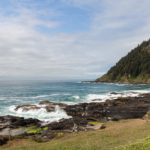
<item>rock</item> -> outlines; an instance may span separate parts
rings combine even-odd
[[[68,105],[60,103],[55,103],[45,100],[47,101],[41,101],[39,104],[39,105],[26,104],[17,106],[15,109],[15,111],[20,110],[18,109],[23,109],[21,110],[25,112],[33,110],[38,110],[43,108],[47,110],[47,112],[50,112],[55,111],[56,106],[58,106],[62,109],[63,109]]]
[[[50,130],[72,130],[74,126],[74,122],[73,119],[63,119],[58,122],[54,122],[49,124],[48,126]]]
[[[45,105],[45,110],[46,108],[47,112],[55,111],[56,106],[59,106],[61,110],[62,109],[66,108],[66,106],[68,105],[60,103],[56,103],[48,101],[42,101],[38,104],[41,105]]]
[[[60,103],[56,103],[52,102],[45,100],[47,101],[43,101],[39,102],[39,105],[49,105],[56,106],[57,105],[61,107],[66,107],[68,105],[66,104]]]
[[[6,128],[0,131],[0,136],[11,137],[13,137],[23,135],[25,134],[25,129],[23,128],[12,129],[10,128]]]
[[[74,132],[78,132],[79,130],[79,129],[78,125],[74,123],[73,127],[72,128],[73,133]]]
[[[59,103],[55,103],[47,101],[43,101],[39,103],[38,107],[45,108],[47,111],[48,112],[54,111],[56,106],[58,106],[62,109],[65,110],[68,115],[73,117],[73,119],[72,123],[70,121],[62,120],[61,119],[60,124],[62,123],[62,125],[58,125],[58,123],[53,123],[54,124],[53,127],[52,127],[52,123],[51,125],[52,128],[54,128],[62,129],[65,128],[65,122],[68,126],[68,122],[70,124],[76,123],[78,126],[86,126],[86,125],[89,120],[93,120],[106,121],[111,120],[116,121],[122,119],[138,118],[142,118],[150,108],[150,94],[143,94],[138,97],[134,97],[120,98],[113,100],[107,100],[104,102],[97,103],[97,102],[86,103],[82,103],[75,105],[68,105]],[[20,122],[19,124],[23,123],[24,121],[25,120],[19,121],[20,119],[16,122]],[[35,109],[35,106],[31,105],[30,109]],[[23,105],[22,107],[27,107],[29,108],[29,105],[25,106]],[[4,125],[3,123],[3,125],[1,124],[2,128]],[[20,105],[18,108],[22,108],[21,107]],[[117,93],[112,93],[115,94]]]
[[[99,123],[95,125],[89,125],[89,123],[86,127],[87,130],[96,130],[105,129],[106,127],[103,123]]]
[[[53,103],[47,100],[45,100],[40,102],[39,101],[39,105],[46,105],[53,104]]]
[[[52,132],[46,132],[48,133],[35,135],[31,138],[37,142],[47,142],[53,139],[56,135],[56,133]]]
[[[141,118],[143,117],[150,108],[150,94],[145,94],[147,95],[142,95],[138,97],[131,97],[123,98],[119,98],[115,100],[108,100],[105,102],[98,103],[94,102],[90,103],[85,103],[74,105],[68,105],[65,109],[65,110],[69,116],[71,116],[74,118],[78,117],[80,120],[80,118],[84,118],[86,120],[91,120],[93,119],[103,121],[112,120],[116,121],[122,119]]]
[[[119,93],[115,92],[111,92],[110,94],[117,95]]]
[[[32,110],[38,110],[42,108],[36,105],[26,104],[24,105],[20,105],[15,108],[15,111],[19,111],[17,110],[22,109],[22,111],[26,112]]]
[[[0,136],[0,146],[1,146],[7,143],[8,142],[8,138],[6,137]]]
[[[73,117],[73,122],[79,126],[83,126],[83,127],[87,125],[88,121],[86,118],[82,117],[83,118],[76,116],[78,117]]]
[[[106,127],[106,125],[104,124],[102,124],[99,129],[105,129]]]
[[[9,116],[0,116],[0,130],[4,129],[5,128],[14,128],[23,127],[31,125],[35,125],[40,124],[40,121],[37,119],[28,118],[30,119],[24,119],[23,117],[19,117],[11,116],[7,115]]]
[[[106,121],[110,120],[117,121],[121,119],[140,118],[142,118],[150,108],[150,94],[143,94],[138,97],[134,97],[120,98],[113,100],[106,100],[105,102],[101,102],[97,103],[97,102],[86,103],[82,103],[75,105],[68,105],[59,103],[55,103],[47,101],[43,101],[39,103],[38,107],[43,108],[45,108],[47,111],[48,112],[54,111],[57,105],[58,106],[62,109],[65,110],[68,115],[73,117],[73,122],[79,126],[85,126],[89,120],[93,120],[93,119],[101,121]],[[30,109],[39,109],[32,105],[31,105]],[[25,106],[21,106],[24,107],[28,107],[28,111],[29,109],[29,105]],[[20,106],[17,108],[21,108],[22,107]],[[59,125],[56,125],[56,129],[58,126]],[[116,93],[111,93],[114,94],[118,94]],[[59,126],[61,129],[60,125]]]
[[[54,103],[47,101],[39,102],[41,103],[37,106],[41,108],[45,107],[44,108],[49,112],[54,110],[56,106],[58,106],[62,108],[60,109],[64,109],[69,116],[73,117],[69,119],[63,119],[58,122],[54,122],[45,124],[42,122],[36,119],[25,119],[21,117],[9,116],[1,116],[0,119],[0,137],[4,137],[5,135],[8,139],[8,134],[12,137],[19,135],[24,136],[24,128],[29,127],[35,126],[41,128],[47,127],[46,128],[48,129],[39,133],[33,134],[28,134],[25,136],[30,137],[39,142],[45,142],[50,140],[54,138],[59,132],[63,133],[68,132],[76,132],[80,131],[93,130],[104,129],[106,128],[105,124],[101,123],[102,122],[113,120],[113,121],[117,121],[121,119],[142,118],[150,109],[150,94],[144,94],[137,97],[136,97],[119,98],[115,100],[108,100],[104,102],[99,103],[95,102],[87,103],[82,103],[75,105],[68,105],[56,103]],[[29,108],[29,107],[34,109],[34,105],[29,105],[24,106]],[[3,143],[3,138],[0,138],[0,142]],[[93,125],[88,122],[96,122]],[[22,107],[18,106],[18,109]]]

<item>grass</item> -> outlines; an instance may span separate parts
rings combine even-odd
[[[88,122],[88,124],[94,126],[99,124],[103,124],[101,122],[95,121],[92,121]]]
[[[122,150],[149,150],[147,149],[135,149],[143,144],[145,147],[150,149],[149,139],[148,138],[144,140],[141,143],[141,139],[143,139],[149,136],[150,134],[150,123],[145,120],[140,119],[137,119],[133,120],[124,120],[116,122],[112,122],[106,123],[106,129],[93,131],[83,132],[76,133],[66,134],[60,138],[56,138],[49,142],[45,143],[37,143],[31,140],[17,140],[11,141],[6,145],[2,147],[0,147],[0,150],[111,150],[115,149]],[[131,144],[134,143],[136,144]],[[121,147],[122,149],[119,148]]]
[[[43,132],[44,131],[48,130],[48,127],[40,128],[35,126],[31,126],[33,127],[30,127],[26,129],[26,133],[31,134],[39,134]]]
[[[150,150],[150,137],[147,137],[149,138],[145,138],[144,140],[141,140],[137,142],[126,146],[122,146],[116,149],[117,150]]]

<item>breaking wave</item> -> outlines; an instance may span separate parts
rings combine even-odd
[[[107,100],[112,100],[122,97],[120,98],[131,97],[137,97],[141,94],[145,94],[150,93],[150,90],[129,90],[131,91],[126,91],[122,92],[118,93],[120,92],[115,92],[103,94],[88,94],[86,97],[86,101],[89,102],[93,101],[96,102],[103,102]]]
[[[16,106],[11,106],[10,108],[9,106],[9,111],[11,115],[13,115],[26,118],[34,118],[38,119],[42,121],[49,122],[59,121],[61,119],[67,119],[72,117],[68,116],[66,112],[58,106],[55,107],[55,111],[51,112],[47,112],[45,108],[41,108],[37,110],[22,111],[24,110],[20,108],[17,111],[15,110]]]

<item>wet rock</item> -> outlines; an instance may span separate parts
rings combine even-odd
[[[110,94],[117,95],[119,93],[115,92],[111,92]]]
[[[28,135],[26,136],[31,136],[35,140],[39,142],[45,142],[50,140],[57,136],[57,133],[62,132],[62,133],[69,132],[74,132],[90,130],[92,130],[103,129],[107,127],[103,124],[97,124],[92,126],[88,124],[90,121],[101,122],[109,121],[110,120],[117,121],[121,119],[142,118],[150,109],[150,94],[143,94],[138,97],[119,98],[115,100],[108,100],[104,102],[99,103],[95,102],[89,103],[82,103],[75,105],[67,105],[59,103],[54,103],[47,101],[41,101],[37,107],[42,108],[44,107],[48,112],[53,111],[55,110],[56,106],[58,106],[65,111],[69,116],[73,117],[69,119],[63,119],[58,122],[54,122],[45,124],[43,125],[40,120],[34,119],[25,119],[21,117],[7,116],[1,116],[0,119],[0,133],[1,137],[3,135],[8,136],[8,133],[12,132],[11,136],[23,135],[24,134],[23,127],[29,127],[34,125],[38,127],[47,127],[47,130],[41,132],[33,135]],[[26,105],[25,108],[38,109],[33,105]],[[23,107],[25,106],[18,106],[18,109]],[[2,143],[3,139],[3,137],[0,141]],[[29,110],[31,109],[27,109],[25,110]]]
[[[61,108],[59,109],[63,109],[68,105],[60,103],[56,103],[48,101],[42,101],[38,104],[43,106],[44,104],[46,111],[47,109],[47,112],[55,111],[57,105],[58,106]]]
[[[79,126],[85,126],[89,120],[94,120],[107,121],[112,120],[116,121],[122,119],[138,118],[142,118],[150,108],[150,94],[143,94],[138,97],[134,97],[120,98],[113,100],[107,100],[104,102],[97,103],[97,102],[86,103],[82,103],[75,105],[68,105],[59,103],[55,103],[47,101],[43,101],[39,103],[38,107],[45,107],[45,108],[47,111],[48,112],[54,111],[56,107],[57,106],[58,106],[62,109],[65,110],[68,115],[73,117],[73,121],[71,121]],[[65,128],[65,126],[64,124],[68,124],[70,122],[70,118],[69,121],[63,121],[61,120],[59,124],[61,124],[63,125],[58,125],[58,123],[52,123],[54,124],[54,128]],[[32,104],[30,109],[34,108]]]
[[[19,111],[17,110],[22,109],[22,111],[26,112],[32,110],[38,110],[42,108],[36,105],[26,104],[24,105],[20,105],[15,108],[15,111]]]
[[[44,105],[55,104],[47,100],[45,100],[40,102],[39,101],[39,105]]]
[[[73,126],[74,128],[74,123],[73,119],[63,119],[58,122],[54,122],[49,124],[48,126],[50,130],[72,130]]]
[[[65,108],[65,110],[69,116],[71,116],[74,118],[78,117],[79,118],[83,118],[86,120],[91,120],[93,119],[102,121],[106,121],[111,119],[116,121],[122,119],[141,118],[145,115],[150,108],[150,94],[145,94],[147,95],[142,95],[138,97],[131,97],[123,98],[119,98],[115,100],[108,100],[105,102],[98,103],[94,102],[90,103],[86,103],[75,105],[70,105]]]
[[[39,105],[26,104],[17,106],[15,109],[15,111],[19,110],[20,109],[25,112],[29,111],[38,110],[43,108],[47,110],[47,112],[50,112],[55,111],[56,106],[58,106],[62,109],[64,109],[67,105],[66,104],[58,103],[51,102],[46,100],[47,101],[41,101],[39,104]]]
[[[5,128],[14,128],[23,127],[31,125],[35,125],[40,124],[40,121],[37,119],[28,118],[30,119],[24,119],[23,117],[19,117],[11,116],[7,115],[9,116],[0,116],[0,130],[4,129]]]

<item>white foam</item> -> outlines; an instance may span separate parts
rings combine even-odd
[[[36,118],[42,121],[51,122],[55,121],[59,121],[59,120],[64,118],[67,119],[71,117],[67,115],[67,113],[58,106],[56,106],[55,111],[51,112],[47,112],[45,108],[45,105],[40,105],[41,108],[37,110],[23,111],[21,108],[16,111],[15,110],[16,106],[13,106],[9,107],[9,112],[8,109],[3,110],[6,112],[1,112],[1,114],[6,114],[18,116],[26,118]],[[95,102],[103,102],[107,100],[112,100],[116,99],[120,97],[136,97],[142,94],[150,93],[150,89],[145,89],[147,90],[132,90],[117,92],[94,94],[89,94],[86,96],[84,98],[77,95],[73,95],[72,97],[76,100],[74,102],[68,101],[61,101],[61,103],[66,103],[64,104],[72,105],[83,102],[87,102],[89,103],[94,101]],[[39,106],[38,104],[37,106]]]
[[[120,93],[113,93],[99,94],[88,94],[86,97],[86,101],[89,102],[93,101],[96,102],[103,102],[107,100],[112,100],[122,97],[122,98],[129,97],[137,97],[141,94],[143,94],[150,93],[150,90],[131,90],[127,91],[124,91]]]
[[[36,118],[42,121],[49,122],[59,121],[59,120],[64,118],[65,119],[71,118],[71,117],[67,115],[65,111],[63,110],[58,106],[55,107],[55,111],[51,112],[47,112],[45,108],[43,108],[43,107],[37,110],[35,110],[23,111],[21,108],[16,111],[16,109],[15,111],[16,106],[12,106],[9,108],[9,112],[13,115],[26,118]]]
[[[74,105],[79,103],[80,102],[76,102],[66,101],[62,101],[60,102],[68,105]]]
[[[150,89],[146,89],[148,90],[129,90],[128,92],[136,93],[143,94],[150,93]]]
[[[86,97],[87,102],[91,102],[93,100],[99,99],[100,101],[104,101],[106,99],[107,95],[93,94],[88,94]]]
[[[72,96],[73,98],[78,100],[79,98],[80,100],[80,96],[76,95]]]
[[[42,94],[44,95],[31,96],[27,97],[29,96],[19,97],[12,97],[10,98],[17,99],[20,98],[18,99],[23,98],[25,99],[28,98],[26,99],[31,98],[33,99],[44,98],[56,96],[68,96],[72,94],[68,93],[54,93],[52,94],[46,94],[48,95],[44,94],[46,95]],[[7,99],[10,97],[1,97]]]

